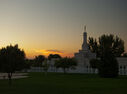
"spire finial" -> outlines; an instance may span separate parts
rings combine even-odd
[[[84,27],[84,32],[86,32],[86,24]]]

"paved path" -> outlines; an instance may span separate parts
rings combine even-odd
[[[25,78],[29,77],[28,76],[27,77],[28,73],[13,73],[12,78],[13,79]],[[8,79],[8,74],[6,73],[0,73],[0,79]]]

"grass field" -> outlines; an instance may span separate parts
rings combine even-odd
[[[29,78],[17,79],[13,80],[13,83],[11,87],[8,85],[8,81],[6,80],[0,80],[0,94],[127,94],[127,76],[122,76],[114,79],[110,78],[100,78],[96,75],[80,74],[71,74],[53,73],[48,73],[47,77],[46,75],[45,77],[44,73],[30,73],[29,76]]]

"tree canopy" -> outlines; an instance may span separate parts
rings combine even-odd
[[[47,72],[50,66],[50,65],[47,60],[48,59],[45,59],[42,65],[44,72],[45,70],[45,75],[47,75]]]
[[[34,62],[35,60],[34,65],[36,67],[42,67],[42,64],[45,59],[46,59],[45,56],[41,55],[39,55],[35,57]]]
[[[110,49],[112,53],[113,53],[115,57],[119,57],[122,56],[123,52],[124,54],[124,41],[120,38],[117,36],[115,36],[111,34],[109,35],[101,35],[103,36],[99,37],[98,42],[96,38],[95,39],[91,37],[89,37],[89,42],[88,40],[89,47],[91,51],[96,53],[98,57],[101,57],[104,50],[106,51],[106,50]]]
[[[98,44],[95,39],[91,38],[89,38],[89,44],[91,51],[96,52],[98,57],[100,57],[100,61],[98,69],[99,69],[99,75],[102,77],[117,77],[118,75],[118,63],[116,59],[116,57],[118,57],[122,56],[122,55],[124,51],[124,41],[117,36],[111,35],[103,35],[100,37],[99,38]]]
[[[8,77],[11,83],[12,72],[13,74],[15,71],[19,71],[23,69],[24,67],[25,58],[25,54],[24,51],[18,48],[18,45],[13,45],[15,46],[10,45],[4,48],[0,49],[0,65],[1,65],[0,69],[3,73],[4,72],[8,73]]]
[[[90,66],[94,69],[98,68],[99,66],[100,61],[97,59],[91,59],[90,62]]]
[[[49,61],[50,60],[53,58],[60,58],[62,57],[58,54],[50,54],[48,57]]]
[[[55,68],[62,68],[64,72],[65,73],[66,73],[66,69],[72,68],[70,69],[75,69],[75,66],[77,66],[77,63],[75,59],[74,58],[70,58],[64,57],[66,58],[62,58],[56,61],[54,65],[55,66],[57,67]]]
[[[104,53],[100,60],[99,66],[98,70],[99,68],[99,75],[102,77],[117,77],[118,75],[118,63],[115,57],[111,52],[108,51]]]

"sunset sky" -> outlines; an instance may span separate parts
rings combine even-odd
[[[87,25],[87,30],[88,36],[94,37],[96,38],[102,35],[103,34],[112,34],[117,35],[125,41],[125,49],[127,52],[127,0],[0,0],[0,47],[4,47],[10,44],[15,45],[13,44],[18,44],[20,48],[24,49],[28,58],[32,58],[36,55],[43,54],[43,55],[47,55],[51,53],[59,54],[63,56],[71,56],[80,49],[81,49],[82,41],[83,29],[84,25]]]

